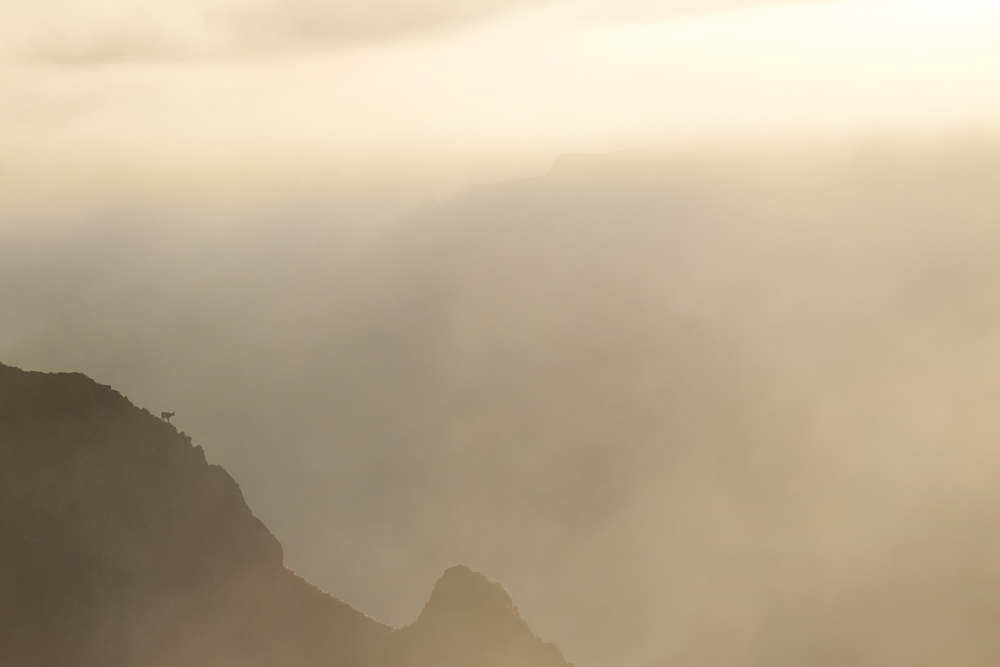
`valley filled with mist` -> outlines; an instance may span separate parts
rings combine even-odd
[[[504,584],[527,623],[578,667],[696,665],[992,665],[1000,658],[994,623],[1000,613],[998,505],[1000,358],[1000,144],[968,139],[829,144],[675,145],[605,154],[563,154],[544,175],[479,185],[370,221],[336,197],[276,200],[255,208],[231,199],[165,201],[150,197],[91,209],[86,220],[57,231],[20,211],[0,233],[0,360],[23,369],[79,371],[120,391],[138,405],[165,411],[238,481],[248,504],[281,542],[289,569],[394,627],[413,622],[442,570],[461,562]]]

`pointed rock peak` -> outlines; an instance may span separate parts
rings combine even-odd
[[[510,597],[504,588],[499,584],[491,581],[481,574],[464,565],[459,565],[448,569],[437,582],[423,613],[447,613],[451,611],[459,611],[463,613],[476,612],[494,614],[517,614]]]
[[[415,622],[395,633],[394,654],[399,667],[433,665],[440,667],[569,667],[558,648],[536,637],[519,614],[510,597],[503,587],[464,565],[449,568],[438,581],[427,604]]]

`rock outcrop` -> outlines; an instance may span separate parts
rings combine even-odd
[[[119,393],[78,374],[33,374],[0,364],[0,664],[22,667],[265,667],[405,667],[427,665],[562,667],[565,663],[557,649],[536,639],[515,611],[503,589],[462,567],[447,571],[420,618],[398,632],[312,586],[284,567],[281,545],[248,508],[238,485],[221,467],[208,464],[201,448],[171,425],[132,404]]]
[[[395,632],[389,662],[395,666],[466,667],[473,664],[488,667],[548,667],[565,664],[558,648],[535,637],[514,606],[512,600],[503,587],[463,565],[448,569],[437,583],[420,616],[410,625]]]

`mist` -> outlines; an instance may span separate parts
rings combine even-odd
[[[1000,4],[975,0],[404,0],[277,3],[272,0],[41,2],[0,1],[0,363],[30,370],[84,372],[153,414],[176,413],[172,423],[237,480],[248,505],[282,544],[285,565],[315,585],[396,628],[413,622],[442,571],[461,563],[505,586],[529,626],[578,667],[751,667],[1000,665],[1000,535],[996,528],[1000,379]]]
[[[397,626],[412,621],[439,571],[461,561],[506,584],[525,618],[577,665],[995,664],[1000,650],[993,631],[998,605],[995,469],[1000,273],[1000,147],[971,139],[819,145],[670,146],[607,155],[562,155],[544,175],[470,188],[439,200],[401,204],[397,217],[374,224],[339,196],[290,197],[249,211],[229,198],[175,201],[147,197],[93,211],[86,222],[53,235],[23,217],[5,230],[0,265],[0,353],[6,363],[39,370],[77,370],[118,388],[140,406],[177,412],[176,421],[239,480],[249,504],[283,543],[289,567],[324,589]]]

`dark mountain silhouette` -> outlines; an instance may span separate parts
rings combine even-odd
[[[117,392],[82,375],[26,372],[0,364],[0,664],[24,667],[205,666],[263,666],[414,667],[421,665],[560,667],[567,665],[557,648],[536,638],[518,615],[504,589],[463,567],[449,570],[436,587],[422,616],[412,625],[397,631],[318,589],[283,567],[282,546],[248,508],[238,485],[221,467],[207,463],[202,449],[168,423],[135,406]]]
[[[536,638],[519,615],[509,596],[502,587],[462,565],[448,569],[438,582],[418,619],[395,634],[390,663],[442,667],[464,667],[468,665],[534,667],[564,664],[557,647]]]

